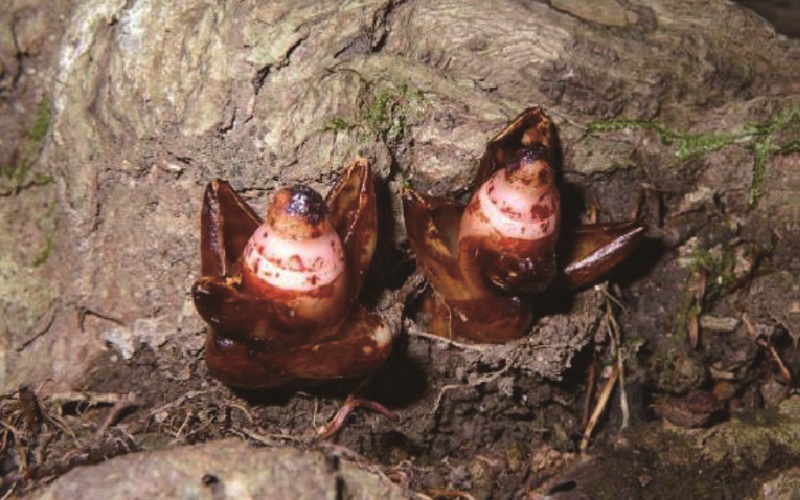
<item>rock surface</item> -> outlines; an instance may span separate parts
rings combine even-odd
[[[257,449],[237,439],[227,439],[190,447],[181,447],[157,452],[132,454],[117,458],[96,466],[79,468],[59,478],[37,495],[28,497],[43,500],[69,499],[78,497],[115,499],[246,498],[341,499],[365,500],[380,498],[391,500],[409,498],[404,492],[385,478],[361,469],[356,464],[343,460],[333,454],[326,456],[320,452],[304,452],[289,448]]]

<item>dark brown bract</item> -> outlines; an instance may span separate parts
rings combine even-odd
[[[501,342],[522,336],[529,331],[533,318],[532,294],[552,289],[556,282],[569,289],[579,288],[597,279],[630,254],[644,235],[644,227],[636,223],[601,224],[582,227],[572,232],[569,247],[570,256],[564,269],[559,269],[556,249],[561,233],[561,208],[553,162],[553,128],[550,119],[537,108],[531,108],[520,115],[488,144],[476,175],[475,190],[466,207],[450,199],[429,197],[407,188],[403,195],[405,221],[410,244],[419,265],[433,285],[433,292],[424,298],[420,317],[430,332],[445,337],[460,337],[483,342]]]
[[[367,161],[360,159],[349,166],[324,201],[315,191],[303,186],[276,191],[264,222],[223,180],[214,180],[206,187],[201,217],[201,277],[195,282],[192,291],[197,311],[210,326],[205,347],[205,359],[212,374],[225,383],[237,387],[274,387],[356,377],[369,373],[385,361],[390,349],[391,335],[387,326],[380,317],[365,310],[357,301],[377,240],[377,213],[373,175]]]

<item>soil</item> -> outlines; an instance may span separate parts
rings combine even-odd
[[[598,39],[633,45],[663,13],[625,2],[600,2],[609,9],[587,14],[570,2],[549,2],[548,11],[559,22],[589,26],[586,16],[603,14],[586,37],[575,36],[569,53],[592,61],[593,69],[565,58],[538,72],[535,93],[555,119],[559,136],[559,178],[566,229],[593,220],[627,220],[632,214],[649,227],[647,241],[604,282],[572,295],[540,297],[532,333],[500,346],[432,338],[413,319],[413,303],[426,286],[405,240],[397,194],[402,185],[463,199],[486,141],[510,119],[491,104],[518,94],[519,70],[483,75],[470,59],[448,61],[442,48],[413,38],[425,8],[416,2],[381,3],[369,32],[353,33],[345,48],[327,47],[300,29],[315,16],[305,11],[284,53],[257,72],[236,67],[249,91],[198,104],[154,123],[133,92],[123,104],[95,66],[79,66],[96,92],[93,104],[77,106],[97,123],[55,104],[51,121],[46,101],[73,91],[74,79],[52,84],[63,45],[80,17],[70,1],[46,8],[32,0],[1,9],[0,68],[0,185],[6,234],[1,238],[4,311],[0,422],[0,497],[69,497],[72,491],[103,491],[102,474],[79,476],[74,471],[138,453],[164,468],[160,452],[191,453],[191,446],[204,445],[223,464],[237,464],[240,454],[259,449],[301,451],[281,461],[323,456],[307,469],[365,472],[398,498],[784,498],[800,494],[800,381],[800,226],[796,193],[800,190],[800,103],[786,61],[774,62],[772,80],[709,54],[716,66],[704,77],[712,92],[695,95],[692,82],[630,82],[624,74],[614,75],[631,90],[653,84],[652,95],[623,95],[614,84],[590,86],[606,59],[622,64]],[[188,288],[199,271],[196,224],[203,184],[211,177],[226,176],[260,210],[273,187],[303,180],[324,193],[348,154],[369,156],[381,176],[379,265],[372,268],[360,300],[392,323],[395,339],[389,362],[365,380],[266,391],[230,389],[212,378],[203,363],[204,326],[192,309]],[[342,102],[326,103],[333,110],[389,107],[383,122],[372,123],[367,112],[327,136],[295,107],[267,126],[277,100],[270,92],[317,50],[347,55],[364,53],[386,79],[398,53],[451,76],[441,80],[420,71],[411,80],[431,91],[363,84],[349,66],[325,90],[341,87]],[[352,392],[389,407],[397,421],[360,408],[335,437],[319,441],[316,434]],[[796,40],[769,34],[769,27],[739,6],[716,7],[778,48],[771,53],[795,54]],[[123,22],[115,18],[94,32],[99,68],[118,68],[102,34]],[[191,484],[213,494],[218,479],[231,488],[233,474],[258,476],[257,471],[227,471]],[[369,498],[376,494],[344,488],[338,478],[330,498]],[[492,49],[489,36],[467,43],[470,54]],[[100,165],[87,173],[75,173],[73,156]],[[468,90],[448,86],[468,72],[476,73]],[[728,55],[728,38],[708,36],[720,43],[707,49]],[[706,112],[688,124],[684,105]],[[321,38],[342,30],[335,24],[323,27]],[[144,80],[125,84],[153,92]],[[692,104],[675,104],[675,96],[690,96]],[[271,142],[292,144],[279,152]],[[204,105],[219,112],[207,119]],[[346,475],[351,484],[369,481]],[[235,116],[249,108],[248,121]]]

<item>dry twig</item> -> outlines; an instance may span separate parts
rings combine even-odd
[[[599,396],[599,398],[594,410],[589,420],[580,444],[580,451],[585,452],[588,448],[589,442],[593,431],[610,398],[619,375],[619,366],[615,364],[613,367],[611,374]]]
[[[603,287],[595,287],[606,297],[606,312],[604,318],[609,338],[611,342],[615,360],[611,374],[599,396],[593,411],[586,425],[580,445],[581,452],[585,452],[588,448],[590,439],[600,417],[607,406],[617,381],[620,385],[620,406],[622,414],[622,422],[620,428],[624,429],[629,425],[630,413],[624,382],[624,355],[622,351],[621,330],[614,316],[614,304],[622,308],[621,304]]]

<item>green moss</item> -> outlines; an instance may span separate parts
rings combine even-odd
[[[732,253],[717,247],[711,250],[699,248],[688,256],[687,275],[685,282],[681,307],[678,313],[674,338],[677,342],[683,343],[688,336],[691,318],[699,317],[713,302],[728,293],[737,280],[735,273],[735,257]],[[702,297],[696,297],[691,283],[700,273],[705,273],[705,286]]]
[[[679,135],[676,145],[675,155],[678,162],[683,163],[691,159],[716,151],[734,143],[743,137],[732,134],[708,135],[698,134]]]
[[[684,130],[676,130],[656,121],[622,119],[589,123],[587,129],[588,133],[595,135],[623,129],[640,129],[654,131],[664,146],[674,146],[675,166],[679,168],[691,160],[735,144],[750,146],[753,152],[753,174],[748,199],[749,203],[753,204],[759,196],[760,188],[764,181],[769,163],[774,154],[783,154],[800,150],[800,142],[791,131],[800,128],[800,106],[793,106],[775,113],[762,123],[745,125],[741,130],[701,134],[694,134]],[[784,141],[782,136],[786,131],[791,139]]]
[[[760,188],[766,176],[767,168],[769,162],[776,149],[773,144],[769,136],[766,141],[759,143],[755,145],[755,154],[751,186],[748,195],[748,202],[751,206],[756,200],[760,193]]]
[[[412,89],[405,83],[396,88],[390,88],[381,90],[367,109],[365,120],[373,133],[383,138],[388,142],[396,142],[408,133],[412,124],[419,116],[420,111],[426,102],[424,96],[421,92]]]
[[[322,131],[331,132],[335,133],[353,128],[355,125],[352,123],[341,117],[329,117],[325,119],[321,128]]]
[[[53,199],[38,221],[38,226],[44,234],[45,240],[44,246],[39,254],[35,258],[32,267],[38,267],[44,264],[49,257],[53,248],[54,239],[58,228],[58,220],[57,203]]]
[[[36,116],[32,124],[26,131],[25,136],[15,152],[13,164],[0,166],[0,195],[11,195],[16,194],[23,189],[30,186],[37,186],[49,184],[53,180],[50,175],[38,172],[31,177],[31,172],[36,163],[45,137],[49,129],[51,118],[48,100],[44,99],[38,102]]]
[[[27,131],[26,134],[28,138],[34,141],[41,142],[43,141],[49,129],[51,118],[49,103],[45,98],[39,101],[37,108],[37,115],[35,121]]]
[[[398,143],[401,139],[409,134],[411,128],[421,117],[427,105],[427,101],[422,92],[414,89],[405,83],[398,85],[387,83],[377,89],[358,115],[351,117],[334,116],[325,118],[321,130],[335,133],[345,130],[355,129],[365,137],[370,138],[376,138],[391,146]]]
[[[719,298],[724,295],[728,288],[736,279],[734,272],[735,258],[733,254],[719,249],[710,250],[698,249],[690,256],[689,273],[703,272],[707,273],[705,294],[703,303],[706,304]]]
[[[52,119],[49,102],[43,98],[37,105],[36,114],[16,148],[11,164],[0,166],[0,196],[12,196],[29,187],[52,184],[52,176],[36,169],[41,166],[38,161],[44,141],[48,134]],[[32,203],[39,207],[45,205],[44,211],[36,210],[34,214],[30,210],[20,209],[27,220],[34,220],[44,239],[41,249],[27,265],[38,267],[45,263],[52,252],[58,224],[58,208],[54,192],[50,191],[41,192],[17,206],[24,207]]]

